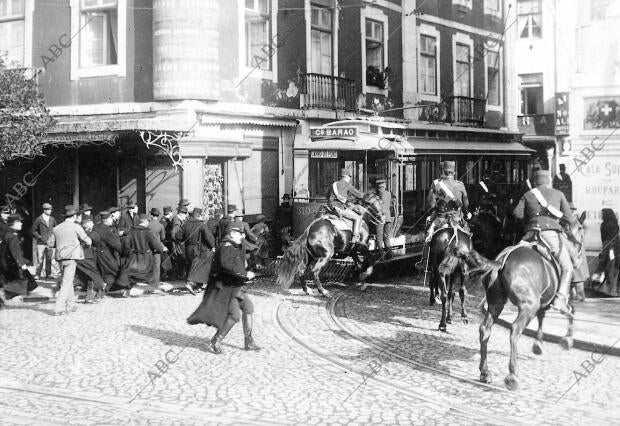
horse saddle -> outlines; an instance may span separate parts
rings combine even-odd
[[[517,244],[506,248],[496,256],[495,260],[501,263],[501,267],[503,268],[506,260],[511,253],[517,249],[523,247],[528,247],[534,250],[552,265],[559,278],[561,269],[549,246],[539,237],[534,236],[530,238],[522,240]]]
[[[334,227],[339,231],[347,231],[352,232],[353,226],[353,221],[350,219],[342,217],[342,218],[332,213],[326,215],[325,219],[331,222]]]

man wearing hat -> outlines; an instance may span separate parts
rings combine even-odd
[[[328,201],[328,205],[342,217],[350,219],[354,221],[352,243],[356,243],[359,239],[359,233],[362,217],[361,213],[356,210],[356,206],[352,201],[353,198],[362,198],[364,195],[351,184],[351,173],[346,169],[342,169],[340,175],[341,179],[333,183],[327,195]]]
[[[180,206],[177,211],[177,213],[172,220],[171,234],[173,243],[173,249],[172,258],[177,280],[178,279],[186,279],[186,265],[187,261],[185,255],[185,245],[183,240],[177,237],[181,233],[183,225],[187,219],[188,213],[188,208],[185,206]]]
[[[86,290],[86,294],[85,303],[89,304],[95,302],[95,292],[99,293],[104,290],[105,284],[97,264],[96,252],[100,251],[102,243],[101,238],[94,229],[94,222],[91,216],[83,214],[81,222],[82,227],[93,243],[90,246],[83,244],[84,258],[76,261],[76,276]]]
[[[36,274],[35,278],[39,278],[43,267],[45,264],[45,276],[49,279],[51,275],[51,263],[53,254],[53,250],[47,246],[47,242],[51,234],[52,230],[57,224],[55,218],[51,216],[52,210],[52,205],[48,203],[43,203],[42,208],[43,212],[40,216],[36,218],[33,224],[31,232],[36,240]]]
[[[220,223],[223,217],[223,210],[220,208],[216,208],[214,211],[214,215],[207,220],[207,225],[214,236],[216,242],[216,246],[218,245],[222,237],[220,233]]]
[[[75,310],[75,299],[73,283],[76,269],[76,261],[80,259],[84,259],[84,254],[81,242],[89,246],[93,243],[81,226],[74,222],[78,212],[76,208],[70,204],[65,207],[65,220],[60,224],[53,228],[52,233],[48,242],[48,246],[56,249],[56,257],[60,264],[62,271],[62,276],[61,287],[56,299],[55,314],[61,315],[67,312]]]
[[[382,257],[391,258],[390,246],[391,224],[393,220],[391,213],[392,201],[392,194],[387,189],[387,183],[386,179],[378,179],[376,182],[376,193],[382,201],[382,211],[384,215],[384,222],[378,223],[376,225],[376,237],[380,256]],[[388,250],[386,255],[384,250]]]
[[[112,219],[112,230],[119,236],[123,235],[124,233],[120,231],[118,225],[121,215],[120,207],[116,206],[112,206],[105,210],[109,212]]]
[[[182,226],[181,231],[177,238],[185,242],[186,263],[187,267],[187,281],[186,288],[194,295],[193,283],[204,284],[208,283],[212,260],[212,254],[215,250],[216,245],[214,236],[208,226],[202,219],[202,209],[198,208],[194,208],[191,216]]]
[[[151,218],[148,227],[162,244],[166,245],[164,242],[166,238],[165,229],[159,219],[161,214],[158,208],[151,208],[150,212]],[[161,277],[161,253],[157,252],[154,255],[154,261],[153,276],[152,281],[149,283],[154,286],[159,286]]]
[[[106,284],[110,287],[115,284],[119,276],[120,272],[122,246],[120,238],[117,231],[114,226],[114,217],[109,211],[105,210],[99,213],[102,222],[95,225],[94,230],[98,235],[100,239],[100,244],[95,248],[97,264],[104,280]]]
[[[23,249],[21,243],[21,239],[19,234],[22,228],[22,220],[21,215],[10,215],[7,219],[7,231],[0,238],[0,307],[3,305],[5,300],[18,296],[25,296],[37,287],[35,280],[30,274],[28,270],[27,262],[23,255]]]
[[[214,353],[218,354],[222,353],[222,341],[235,324],[241,319],[243,326],[245,349],[255,351],[260,349],[255,343],[252,336],[254,307],[243,287],[246,281],[254,278],[255,274],[251,271],[246,271],[244,252],[242,245],[243,235],[243,226],[237,222],[230,222],[226,227],[224,239],[215,254],[214,265],[215,275],[209,283],[203,299],[199,307],[186,321],[191,325],[202,323],[217,327],[217,331],[211,341],[211,346]]]
[[[138,207],[133,200],[128,200],[126,207],[126,211],[121,214],[118,225],[119,229],[124,235],[128,234],[131,229],[138,224]]]
[[[573,264],[561,226],[560,219],[566,220],[572,223],[577,220],[572,213],[565,196],[562,192],[551,187],[551,178],[548,170],[538,170],[534,172],[533,183],[534,188],[524,194],[513,211],[513,215],[518,219],[526,219],[524,240],[530,238],[535,231],[540,230],[540,237],[550,248],[556,258],[561,269],[559,288],[554,301],[552,307],[562,312],[571,312],[567,304],[573,270]]]
[[[155,253],[167,252],[167,249],[151,231],[148,226],[150,221],[148,216],[141,212],[138,216],[138,224],[133,226],[122,243],[124,260],[121,270],[121,274],[117,282],[118,285],[125,288],[124,297],[128,297],[130,288],[137,282],[141,282],[152,283],[155,263]]]
[[[92,206],[91,206],[87,203],[83,203],[80,207],[78,213],[78,215],[76,219],[77,223],[81,223],[82,221],[82,217],[85,216],[92,216]]]

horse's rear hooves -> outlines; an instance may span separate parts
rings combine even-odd
[[[467,317],[463,317],[462,320],[462,322],[464,325],[468,325],[469,323],[469,319]]]
[[[509,390],[514,391],[518,388],[518,383],[515,375],[511,374],[509,374],[509,375],[505,377],[504,382],[506,386]]]
[[[536,355],[540,355],[543,353],[542,344],[536,341],[536,343],[535,341],[532,348],[532,352]]]
[[[439,325],[438,330],[442,332],[447,332],[447,327],[444,323],[444,325]]]
[[[560,340],[560,344],[561,346],[564,350],[571,350],[574,344],[574,339],[571,337],[564,337]]]
[[[492,381],[491,374],[487,372],[488,373],[481,373],[480,378],[480,382],[488,384],[492,383]]]

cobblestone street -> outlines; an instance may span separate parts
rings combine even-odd
[[[564,351],[557,345],[546,342],[542,357],[531,354],[532,338],[523,337],[519,345],[519,389],[512,393],[503,387],[509,355],[508,330],[496,325],[489,345],[489,366],[495,382],[491,386],[478,383],[479,364],[477,295],[468,297],[469,325],[458,320],[448,326],[448,334],[437,331],[441,308],[428,306],[428,289],[409,285],[373,284],[363,293],[357,288],[330,286],[332,297],[307,296],[294,288],[289,296],[277,291],[271,281],[253,284],[250,291],[256,306],[255,337],[264,350],[257,353],[245,352],[240,324],[226,337],[223,356],[211,353],[208,343],[215,329],[187,325],[185,321],[201,299],[185,293],[134,297],[127,299],[107,298],[97,305],[81,305],[78,312],[62,317],[51,316],[53,306],[50,302],[25,303],[0,310],[0,419],[2,424],[358,424],[580,424],[592,421],[602,424],[617,424],[620,358],[578,350]],[[455,302],[455,312],[459,313],[461,303]]]

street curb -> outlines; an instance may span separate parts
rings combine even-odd
[[[587,341],[579,339],[574,339],[574,348],[594,353],[598,353],[620,357],[620,347],[615,346],[618,342],[618,341],[613,345],[606,345]],[[564,336],[560,336],[553,334],[543,333],[543,340],[552,343],[559,343]],[[505,328],[510,329],[512,324],[507,321],[499,318],[496,321],[497,324]],[[536,338],[536,330],[525,329],[523,334],[529,337]]]

